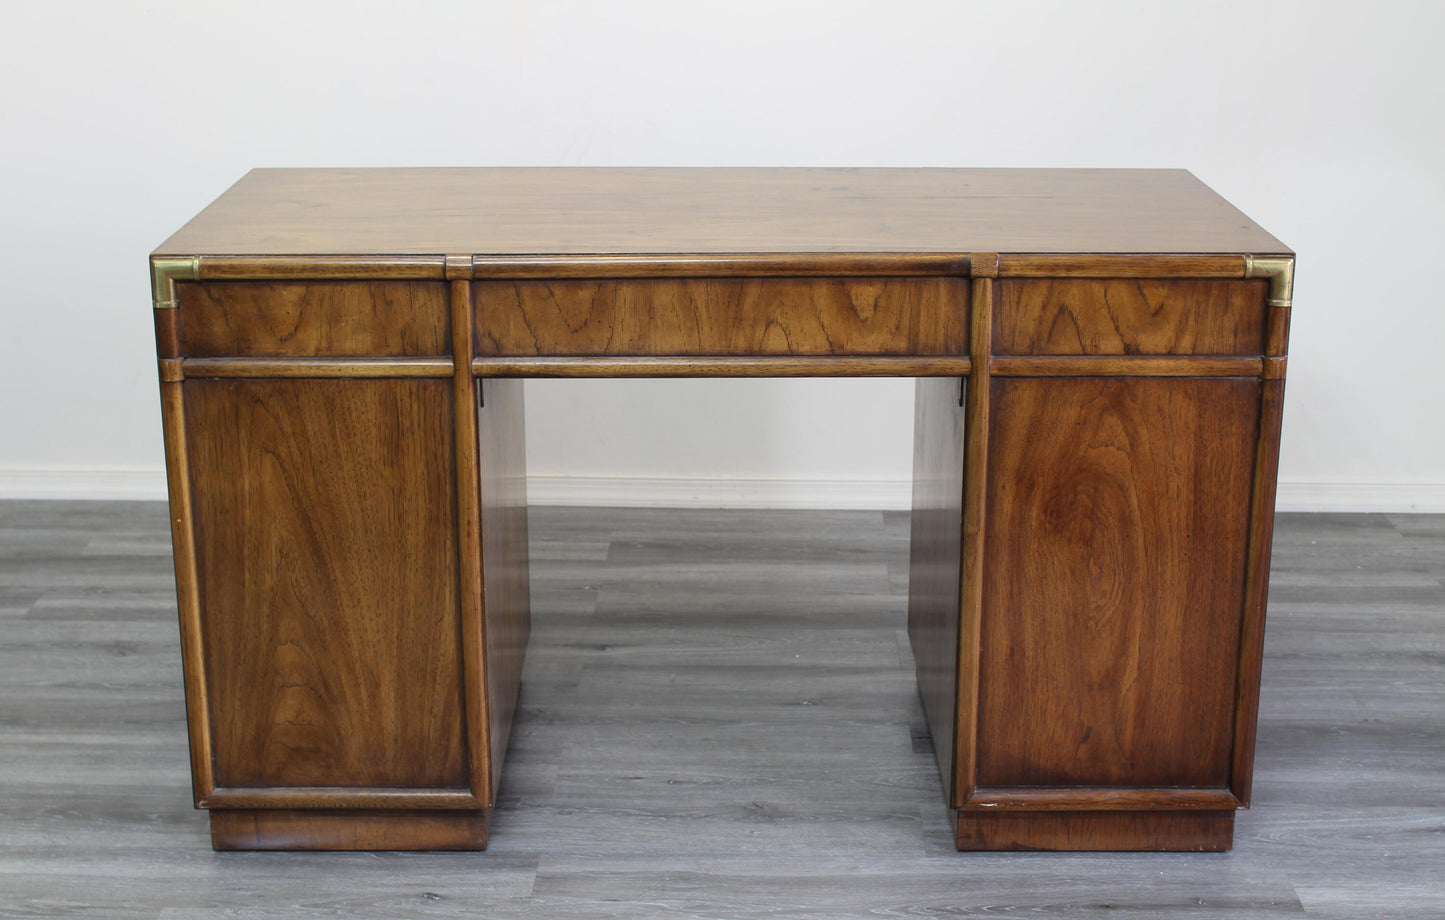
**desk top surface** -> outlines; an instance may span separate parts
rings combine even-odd
[[[650,168],[391,168],[385,169],[254,169],[157,249],[156,255],[241,255],[811,253],[1174,253],[1284,255],[1289,249],[1185,170],[1000,169]]]

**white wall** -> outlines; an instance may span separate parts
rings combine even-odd
[[[1445,30],[1445,6],[1421,2],[986,2],[517,2],[56,2],[8,5],[0,39],[0,494],[159,494],[162,464],[145,253],[251,166],[532,164],[1186,166],[1300,252],[1281,479],[1286,507],[1445,508],[1445,430],[1438,418],[1445,389],[1445,321],[1433,261],[1445,248],[1445,66],[1436,46]],[[873,480],[878,501],[907,495],[911,385],[898,381],[529,383],[529,449],[537,497],[578,498],[589,475],[683,480],[651,494],[685,498],[722,476],[734,501],[829,502],[838,492],[789,490],[788,479]],[[638,496],[614,478],[597,496]]]

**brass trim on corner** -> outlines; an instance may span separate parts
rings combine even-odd
[[[173,256],[151,256],[153,305],[155,309],[172,309],[177,307],[175,281],[199,281],[200,269],[200,256],[177,257]]]
[[[1292,305],[1293,274],[1295,261],[1293,257],[1257,257],[1245,255],[1245,279],[1255,278],[1266,279],[1270,282],[1267,304],[1288,308]]]

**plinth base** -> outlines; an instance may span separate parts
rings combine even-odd
[[[214,850],[485,850],[488,813],[463,811],[411,812],[355,810],[227,810],[212,810],[209,817]]]
[[[957,850],[1133,851],[1225,851],[1231,848],[1234,823],[1234,811],[1007,811],[955,811]]]

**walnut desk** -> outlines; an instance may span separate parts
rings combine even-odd
[[[1089,170],[387,169],[253,171],[154,252],[151,263],[195,804],[208,810],[216,848],[432,849],[484,847],[528,642],[529,596],[522,381],[525,377],[870,375],[918,377],[908,628],[959,849],[1228,849],[1236,810],[1249,801],[1293,266],[1288,249],[1186,172]]]

